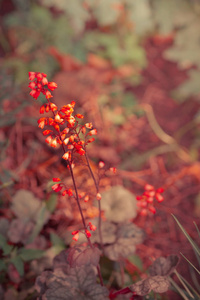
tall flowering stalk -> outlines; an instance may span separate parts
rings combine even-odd
[[[38,121],[38,126],[44,130],[42,135],[46,136],[45,142],[55,148],[61,146],[63,150],[63,154],[62,158],[67,162],[67,167],[70,172],[73,184],[74,190],[68,188],[61,182],[60,178],[53,178],[54,184],[51,188],[56,192],[62,192],[62,195],[74,196],[76,200],[82,220],[83,230],[77,230],[72,232],[73,238],[77,242],[80,231],[85,234],[89,245],[92,249],[94,247],[92,244],[90,239],[91,235],[91,231],[95,231],[96,227],[90,222],[87,224],[81,207],[79,195],[73,171],[73,164],[74,154],[76,153],[81,156],[85,156],[87,164],[96,187],[97,195],[96,197],[99,202],[99,220],[101,220],[101,208],[100,203],[101,197],[96,179],[95,178],[90,165],[86,150],[87,145],[96,139],[92,136],[97,134],[97,130],[93,127],[92,123],[86,123],[83,125],[79,124],[78,120],[85,117],[81,114],[72,115],[74,114],[75,101],[73,101],[69,104],[65,105],[59,109],[55,104],[49,100],[53,97],[51,92],[57,88],[57,84],[54,82],[48,82],[46,74],[37,72],[29,72],[29,79],[30,81],[29,86],[31,90],[30,94],[36,101],[41,93],[46,96],[47,102],[40,107],[40,114],[52,112],[52,117],[41,117]],[[103,284],[99,266],[97,268],[102,286]],[[101,228],[99,228],[101,244],[102,244]],[[47,125],[49,129],[44,129]],[[99,226],[101,226],[101,221],[99,221]]]

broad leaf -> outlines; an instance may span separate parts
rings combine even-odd
[[[101,205],[102,209],[105,213],[106,219],[110,221],[117,222],[123,222],[136,217],[137,213],[137,205],[136,200],[134,194],[133,194],[122,186],[115,186],[110,189],[102,194]]]
[[[51,195],[46,203],[46,205],[47,209],[51,212],[49,213],[53,213],[56,207],[57,203],[57,195],[55,194],[51,194]]]
[[[72,249],[68,249],[67,251],[63,250],[60,254],[55,257],[53,262],[54,270],[52,271],[45,271],[37,278],[36,282],[35,287],[38,292],[40,296],[39,299],[54,300],[69,300],[73,299],[82,300],[106,300],[108,295],[108,290],[100,285],[96,283],[96,275],[94,269],[91,265],[85,265],[81,267],[70,267],[71,259],[73,259],[73,253],[71,258],[70,253]],[[78,263],[83,264],[82,257]],[[99,253],[96,252],[95,256],[99,256]],[[80,257],[78,255],[75,259]],[[97,263],[97,259],[96,261],[95,264]],[[86,255],[88,254],[86,251]]]
[[[151,4],[150,1],[142,0],[136,0],[134,1],[130,0],[126,0],[130,20],[134,25],[134,31],[139,35],[147,34],[153,30],[155,25],[154,22],[153,16],[153,12],[151,8]]]
[[[4,262],[5,261],[0,259],[0,272],[7,269],[6,263]]]
[[[148,280],[149,279],[144,279],[146,280],[142,280],[128,287],[130,288],[130,289],[138,295],[143,296],[148,294],[149,292],[150,294],[151,289],[150,284]]]
[[[130,223],[126,223],[124,224],[119,224],[117,228],[116,237],[116,239],[114,243],[110,245],[104,247],[104,252],[107,257],[112,260],[117,260],[121,258],[122,257],[127,257],[135,252],[135,245],[136,245],[142,242],[144,238],[144,234],[143,230],[142,230],[134,224]]]
[[[13,257],[10,261],[15,267],[17,270],[20,276],[23,276],[24,274],[24,263],[20,257],[18,256],[14,256],[16,257]]]
[[[64,273],[61,269],[55,269],[54,272],[43,272],[42,275],[37,278],[35,286],[40,295],[39,299],[54,300],[69,300],[73,299],[80,300],[104,300],[108,299],[108,290],[100,285],[96,283],[96,276],[94,270],[90,267],[83,267],[81,268],[71,268],[69,274]]]
[[[21,189],[22,190],[18,190],[13,198],[11,209],[18,218],[25,221],[31,220],[32,221],[37,221],[41,214],[41,212],[42,202],[37,198],[29,191]],[[48,220],[49,216],[49,212],[46,211],[43,218],[44,219],[44,223]]]
[[[64,271],[62,272],[68,273],[70,269],[70,266],[67,260],[68,260],[69,251],[71,250],[64,250],[59,253],[59,254],[54,257],[53,263],[53,267],[54,271],[56,269],[61,269]]]
[[[75,31],[75,33],[79,33],[82,32],[85,26],[86,21],[88,21],[89,17],[90,17],[88,12],[84,8],[84,7],[80,1],[81,0],[75,0],[68,2],[64,0],[57,1],[53,0],[42,0],[43,4],[50,7],[55,7],[60,10],[64,11],[70,20],[73,28]]]
[[[156,1],[158,0],[153,0],[152,3],[152,12],[154,17],[155,23],[156,26],[157,24],[158,29],[161,34],[167,34],[171,33],[174,29],[175,28],[182,28],[186,27],[186,25],[191,23],[194,19],[194,15],[191,4],[186,0],[167,0],[169,1],[162,0]]]
[[[5,237],[1,234],[0,235],[0,249],[4,250],[3,251],[3,254],[6,255],[10,254],[11,250],[12,252],[13,246],[7,244],[7,241]]]
[[[96,18],[100,26],[108,26],[113,24],[116,23],[120,14],[120,11],[115,9],[114,10],[115,5],[119,5],[121,2],[121,0],[103,0],[95,2],[96,1],[91,0],[87,1],[90,3],[91,7]],[[108,12],[109,9],[109,14]]]
[[[169,289],[170,283],[166,276],[153,276],[143,280],[142,280],[128,287],[139,296],[144,296],[150,293],[151,289],[152,290],[157,293],[163,293],[167,291]]]
[[[152,266],[150,267],[149,271],[151,276],[161,275],[162,276],[169,276],[174,270],[176,268],[179,261],[179,257],[176,255],[171,255],[166,258],[162,257],[157,258],[154,262]]]
[[[18,252],[19,257],[24,261],[28,261],[41,258],[44,255],[45,251],[37,249],[31,249],[21,248]]]
[[[92,266],[90,265],[96,266],[98,265],[100,257],[101,252],[98,248],[94,247],[95,248],[81,246],[79,247],[75,247],[68,250],[68,256],[67,261],[70,265],[70,267],[80,267],[84,265],[87,266]]]
[[[36,237],[37,237],[44,225],[47,221],[50,215],[48,211],[47,210],[46,205],[43,203],[42,203],[38,213],[37,216],[38,216],[36,222],[36,223],[33,230],[32,229],[32,234],[30,236],[27,241],[27,244],[32,243]]]
[[[31,221],[25,221],[22,219],[18,218],[13,220],[12,219],[8,232],[8,237],[11,242],[16,243],[23,242],[21,243],[26,244],[32,232],[34,227],[34,223]]]
[[[102,233],[102,239],[104,244],[109,244],[114,243],[116,239],[117,225],[112,223],[113,222],[105,221],[103,222],[102,223],[101,229]],[[98,227],[96,231],[92,233],[91,239],[92,243],[96,243],[94,242],[100,243],[100,240],[98,226],[98,219],[93,219],[91,223]]]
[[[50,233],[50,237],[51,243],[55,246],[59,246],[64,248],[65,244],[63,240],[56,234],[53,232]]]
[[[0,217],[0,234],[1,234],[5,237],[7,237],[7,232],[9,228],[9,223],[8,219],[2,217],[1,219]]]

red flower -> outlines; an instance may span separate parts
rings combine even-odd
[[[97,129],[92,129],[89,133],[90,137],[92,135],[97,135]]]
[[[52,188],[55,192],[59,192],[62,188],[61,184],[54,184],[52,187]]]
[[[40,93],[41,92],[35,89],[33,89],[30,93],[31,96],[36,99],[39,97]]]
[[[95,226],[90,222],[88,224],[88,225],[91,231],[94,231],[98,228]]]
[[[48,88],[52,91],[56,89],[57,88],[57,84],[54,82],[49,82],[48,84]]]
[[[82,119],[85,117],[81,114],[76,114],[75,117]]]
[[[91,237],[91,235],[90,231],[86,229],[85,232],[85,233],[87,237],[87,238]]]
[[[70,234],[74,235],[73,240],[77,241],[79,237],[79,230],[75,231],[74,231]]]
[[[101,194],[99,193],[97,193],[96,198],[98,201],[101,200]]]
[[[87,143],[91,143],[96,140],[95,139],[95,138],[92,138],[88,140]]]
[[[49,134],[49,133],[53,131],[50,130],[44,130],[43,133],[44,136]]]
[[[66,152],[62,157],[63,159],[68,160],[69,158],[69,152]]]
[[[47,90],[48,91],[45,91],[46,98],[48,99],[52,97],[53,97],[51,93]]]
[[[59,178],[53,178],[53,180],[52,178],[53,182],[58,182],[62,180]]]
[[[36,77],[36,72],[29,72],[29,80],[31,80],[31,81],[35,79]]]

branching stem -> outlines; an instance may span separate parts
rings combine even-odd
[[[78,206],[82,221],[83,225],[85,230],[87,230],[87,228],[85,220],[81,206],[76,183],[72,167],[70,161],[68,164],[70,172],[70,173],[72,180],[75,192],[75,198]],[[99,265],[98,264],[97,269],[98,275],[100,279],[100,282],[102,286],[104,285]],[[89,246],[93,249],[94,247],[89,237],[86,235],[88,242]],[[62,143],[62,147],[64,154],[66,151],[64,145]],[[58,132],[60,139],[61,140],[62,140],[60,130]],[[53,112],[55,118],[55,113],[53,110]],[[88,157],[87,160],[88,162]]]
[[[98,207],[99,213],[98,224],[98,228],[100,240],[101,249],[103,250],[104,249],[103,244],[102,231],[101,226],[102,228],[101,221],[101,200],[98,200]],[[93,172],[87,155],[87,151],[85,151],[85,156],[90,173],[93,180],[96,188],[96,192],[99,193],[99,186],[97,182]]]

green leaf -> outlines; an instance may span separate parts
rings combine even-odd
[[[15,256],[15,257],[10,260],[10,261],[16,268],[19,273],[20,276],[23,276],[24,274],[24,263],[20,257],[19,256]]]
[[[197,222],[193,222],[195,226],[198,233],[199,239],[200,237],[200,232],[198,227],[196,223]]]
[[[167,0],[169,1],[162,0],[156,1],[158,0],[153,0],[152,3],[153,13],[155,22],[161,34],[167,34],[171,33],[174,29],[176,27],[184,27],[193,20],[194,16],[191,5],[190,5],[189,1],[185,0]]]
[[[0,262],[0,271],[7,270],[6,263],[5,264],[4,260],[1,259]]]
[[[154,29],[155,25],[153,14],[154,10],[152,10],[150,1],[142,0],[133,0],[135,1],[130,0],[126,0],[128,13],[130,20],[134,25],[134,32],[138,35],[144,35],[150,32]]]
[[[33,193],[27,190],[22,189],[17,191],[13,198],[11,209],[18,218],[25,221],[29,221],[30,220],[37,223],[39,218],[40,219],[39,223],[40,222],[42,221],[44,225],[48,220],[50,215],[48,211],[45,209],[44,205],[39,199],[35,197]]]
[[[18,252],[19,257],[24,261],[28,261],[41,258],[44,254],[45,252],[44,250],[36,249],[31,249],[21,248]]]
[[[100,32],[96,31],[86,35],[84,41],[83,41],[86,48],[87,49],[94,52],[98,55],[110,60],[115,67],[118,67],[122,65],[131,63],[137,66],[142,68],[146,66],[146,54],[144,48],[140,44],[138,37],[134,34],[128,35],[128,34],[123,36],[122,40],[120,40],[118,35],[111,34],[98,33]]]
[[[180,253],[184,258],[196,271],[200,276],[200,271],[188,260],[180,251]]]
[[[189,79],[175,89],[173,90],[172,95],[178,100],[182,102],[192,95],[193,96],[198,96],[199,94],[199,70],[190,70],[188,73]]]
[[[63,240],[56,234],[52,232],[50,233],[50,237],[51,243],[55,246],[60,246],[64,248],[65,246],[65,244]]]
[[[57,203],[57,195],[55,194],[51,194],[51,195],[46,203],[46,205],[47,209],[51,212],[49,213],[53,213],[56,207]]]
[[[43,4],[50,7],[55,7],[60,10],[64,11],[69,19],[75,32],[75,33],[79,34],[78,33],[82,32],[85,26],[86,21],[89,20],[90,16],[90,15],[87,10],[86,10],[82,4],[82,1],[78,0],[74,0],[69,2],[65,0],[61,0],[57,1],[53,0],[43,0]]]
[[[30,237],[27,243],[26,244],[32,243],[34,240],[38,235],[46,222],[46,220],[45,216],[48,217],[46,216],[50,213],[47,210],[46,205],[43,203],[38,213],[38,217],[36,223],[36,224]]]
[[[128,257],[128,260],[132,263],[141,271],[143,270],[143,265],[142,261],[138,255],[130,255],[132,256]]]
[[[118,20],[120,13],[120,11],[116,10],[113,8],[115,4],[120,4],[121,1],[119,0],[105,0],[97,1],[95,4],[95,1],[91,0],[89,0],[91,6],[93,6],[93,12],[100,26],[107,26],[115,24]],[[108,12],[109,10],[109,14]]]
[[[200,255],[200,250],[198,246],[197,245],[189,235],[187,232],[175,216],[172,214],[172,218],[173,217],[180,228],[190,243],[196,254],[198,254],[199,257]]]
[[[12,252],[13,246],[7,244],[7,241],[5,237],[1,234],[0,235],[0,249],[4,250],[3,251],[3,254],[6,255],[10,254],[11,250]]]
[[[126,221],[126,220],[135,218],[137,214],[137,205],[135,197],[135,195],[133,194],[128,190],[122,186],[118,185],[112,187],[103,193],[102,194],[102,199],[101,201],[102,211],[103,209],[107,220],[112,221],[117,223]]]

